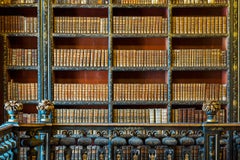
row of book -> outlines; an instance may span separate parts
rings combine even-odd
[[[133,84],[125,83],[116,83],[114,84],[113,85],[113,100],[116,101],[166,101],[167,99],[167,84],[150,84],[132,83]]]
[[[104,148],[104,153],[101,153],[99,152],[100,148],[99,146],[93,145],[88,145],[86,148],[86,150],[84,150],[83,146],[77,145],[74,145],[70,146],[70,147],[72,151],[72,154],[70,159],[68,160],[108,160],[108,147],[106,146],[102,147]],[[53,157],[50,159],[53,160],[66,160],[64,156],[64,149],[67,147],[63,146],[56,146],[55,149],[55,157],[56,158],[52,159]]]
[[[225,84],[219,84],[201,83],[173,83],[172,86],[172,99],[178,101],[202,101],[209,100],[226,101],[227,93],[227,85]]]
[[[221,4],[228,3],[228,1],[226,0],[172,0],[172,3],[175,4],[216,4],[223,3]]]
[[[126,108],[122,109],[114,109],[113,112],[113,122],[120,123],[167,123],[168,121],[168,116],[167,109],[165,108],[151,108],[141,109],[143,108],[133,109]]]
[[[108,63],[108,50],[88,49],[54,49],[53,60],[54,66],[68,66],[91,67],[107,67]],[[196,67],[226,66],[226,51],[222,51],[219,49],[174,49],[172,52],[172,65],[177,67],[181,67],[198,66]],[[113,55],[113,65],[117,67],[166,67],[168,63],[167,52],[166,50],[114,50]],[[37,66],[37,49],[32,49],[8,48],[8,66]]]
[[[0,4],[29,4],[36,3],[39,1],[37,0],[0,0]]]
[[[227,17],[225,16],[174,16],[172,22],[172,33],[177,34],[226,34],[227,32]]]
[[[16,32],[16,33],[20,32],[31,33],[37,33],[38,29],[37,17],[33,17],[15,16],[0,16],[0,32],[8,33],[9,32]]]
[[[157,108],[135,109],[131,109],[128,108],[124,109],[113,109],[113,122],[118,123],[168,123],[168,113],[166,108]],[[56,123],[108,123],[108,109],[66,109],[60,108],[62,109],[55,109],[53,115],[53,122]],[[171,110],[171,123],[202,123],[206,121],[206,114],[204,111],[193,108],[179,108]],[[38,115],[35,113],[27,113],[19,112],[18,117],[20,123],[34,123],[38,122]],[[217,113],[216,118],[219,123],[226,123],[226,109],[221,109]]]
[[[107,67],[108,63],[108,50],[88,49],[54,49],[53,60],[54,66],[68,66],[91,67]],[[172,52],[172,65],[177,67],[181,67],[198,66],[196,67],[226,66],[226,51],[222,51],[219,49],[174,49]],[[166,67],[168,63],[167,52],[166,50],[114,50],[113,55],[113,65],[117,67]],[[37,49],[30,49],[8,48],[8,66],[37,66]]]
[[[113,159],[116,160],[134,160],[134,158],[138,160],[147,160],[151,159],[158,160],[162,160],[166,158],[179,160],[182,159],[187,160],[189,159],[194,160],[198,160],[202,157],[204,153],[202,152],[201,151],[201,146],[197,145],[193,145],[189,146],[186,150],[186,147],[181,145],[177,145],[173,147],[173,153],[169,154],[167,154],[169,149],[169,147],[164,145],[159,145],[155,147],[155,151],[154,154],[149,154],[150,147],[145,145],[138,146],[135,151],[137,152],[134,155],[132,151],[133,150],[133,146],[127,145],[120,147],[121,151],[122,152],[119,152],[119,148],[115,147],[114,146],[113,153],[114,151]],[[99,152],[100,148],[99,146],[91,145],[87,146],[86,150],[83,149],[83,146],[77,145],[70,146],[72,152],[70,160],[87,160],[85,159],[92,160],[109,160],[108,156],[109,152],[108,147],[104,146],[104,151],[106,151],[102,154]],[[55,146],[55,149],[54,156],[52,154],[50,160],[65,160],[64,153],[65,146]],[[226,160],[227,158],[227,150],[226,146],[220,146],[219,151],[220,160]],[[27,151],[29,151],[29,147],[20,147],[20,159],[23,160],[27,160]]]
[[[207,119],[206,114],[203,110],[199,110],[194,108],[180,108],[176,109],[172,109],[171,112],[171,121],[174,123],[202,123],[206,121]],[[224,123],[226,122],[225,117],[226,117],[226,113],[225,109],[220,109],[220,111],[218,111],[216,117],[218,122],[220,123]]]
[[[37,63],[38,57],[38,53],[37,49],[32,49],[16,48],[9,48],[8,51],[8,63],[7,61],[8,66],[37,66],[38,62]]]
[[[8,98],[6,99],[13,100],[37,100],[38,91],[37,88],[37,83],[23,83],[13,82],[12,79],[9,83],[8,81]]]
[[[108,85],[106,84],[85,84],[67,83],[55,83],[54,86],[54,100],[57,101],[107,101],[108,99]]]
[[[30,147],[19,147],[19,156],[21,160],[28,160],[29,158],[28,159],[27,153],[30,149]]]
[[[54,49],[53,56],[53,65],[56,66],[69,66],[90,67],[107,67],[108,65],[108,50],[104,49]]]
[[[113,33],[122,34],[120,33],[127,34],[154,34],[152,33],[159,34],[167,34],[168,32],[168,22],[167,24],[168,19],[160,16],[113,16]]]
[[[36,113],[27,113],[19,112],[18,115],[18,119],[19,123],[34,123],[38,122],[38,114]]]
[[[200,67],[221,67],[226,66],[226,59],[227,55],[226,51],[223,51],[219,49],[176,49],[172,50],[172,65],[178,67],[187,67],[191,66]]]
[[[166,67],[168,64],[168,60],[167,51],[165,50],[114,50],[113,53],[113,66],[120,67]]]
[[[54,17],[54,33],[76,33],[95,34],[104,34],[108,33],[108,18],[102,17],[75,17],[65,16],[57,17],[58,16]]]
[[[187,160],[189,159],[194,160],[198,160],[200,157],[200,146],[196,145],[193,145],[189,146],[188,151],[190,151],[185,153],[183,149],[185,147],[181,145],[176,145],[171,148],[173,148],[173,152],[172,152],[169,154],[168,155],[169,147],[164,145],[159,145],[154,147],[155,151],[154,154],[149,154],[150,147],[145,145],[139,146],[137,148],[137,152],[136,150],[134,154],[132,151],[133,150],[133,146],[127,145],[125,146],[121,146],[121,150],[122,150],[121,154],[119,153],[115,153],[114,158],[114,160],[117,160],[119,156],[120,158],[121,156],[121,160],[133,160],[134,158],[137,160],[153,160],[151,159],[158,160],[163,160],[168,159],[173,160],[171,159],[182,160]],[[115,146],[114,148],[114,152],[116,152],[118,150]]]
[[[116,0],[116,3],[119,4],[145,4],[143,5],[150,4],[167,4],[167,0]]]
[[[102,109],[104,108],[98,109],[73,109],[57,108],[59,109],[55,109],[53,115],[53,119],[55,123],[107,123],[108,121],[108,109]]]
[[[75,137],[77,136],[78,138],[80,134],[80,137],[83,133],[82,134],[83,130],[79,129],[81,130],[77,129],[72,129],[74,130],[67,130],[69,134],[70,132],[74,138]],[[94,137],[98,136],[99,134],[98,135],[99,130],[93,130],[89,129],[88,131],[87,129],[87,136]],[[65,135],[66,129],[60,129],[56,130],[56,135],[53,136],[59,137],[63,137],[61,136]],[[144,133],[146,133],[145,131]]]
[[[53,3],[58,4],[108,4],[108,0],[55,0],[55,2]]]

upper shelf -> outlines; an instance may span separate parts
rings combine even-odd
[[[0,4],[0,7],[3,8],[33,8],[38,7],[38,4],[37,3],[33,3],[29,4],[31,3],[27,4],[29,3],[25,3],[23,4]]]

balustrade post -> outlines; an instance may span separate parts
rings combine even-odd
[[[87,160],[88,151],[87,148],[88,145],[92,144],[92,139],[89,137],[87,137],[87,132],[86,130],[83,130],[79,132],[82,133],[82,137],[79,138],[77,142],[77,144],[83,146],[81,154],[81,159],[83,160]]]
[[[43,144],[43,141],[38,139],[35,137],[37,134],[39,129],[33,129],[31,130],[26,132],[26,135],[30,136],[30,138],[25,138],[21,140],[21,145],[25,147],[29,147],[30,149],[31,150],[27,151],[27,159],[30,160],[37,160],[38,158],[38,151],[34,148]]]
[[[106,139],[104,136],[105,133],[106,135],[105,131],[100,132],[100,130],[98,133],[99,137],[95,138],[94,143],[95,145],[100,146],[99,150],[98,151],[98,159],[101,160],[105,160],[106,153],[106,149],[105,151],[104,146],[108,145],[109,141],[107,137]]]
[[[204,141],[204,137],[202,131],[201,131],[199,135],[200,137],[199,136],[196,140],[196,144],[200,146],[199,153],[198,154],[199,160],[204,160],[204,154],[205,150],[204,152],[204,146],[205,142]]]
[[[165,131],[167,132],[165,133],[167,136],[168,137],[164,137],[162,140],[162,143],[168,147],[166,149],[165,147],[164,154],[164,160],[174,160],[175,155],[174,151],[175,150],[171,147],[177,145],[177,141],[176,138],[171,137],[172,135],[173,134],[169,131]]]
[[[184,160],[187,159],[193,159],[193,157],[190,146],[194,145],[195,142],[193,138],[192,137],[188,137],[188,135],[193,131],[188,131],[183,133],[184,136],[181,138],[180,139],[180,144],[184,146],[182,152],[182,157]]]
[[[210,124],[218,123],[216,117],[218,111],[220,110],[221,106],[218,101],[206,101],[208,102],[204,102],[203,105],[202,110],[206,112],[207,116],[207,119],[205,123],[203,123],[204,139],[204,150],[205,148],[204,156],[204,160],[214,160],[219,159],[220,147],[220,136],[222,131],[223,133],[224,129],[222,127],[207,125]]]
[[[59,142],[60,145],[64,145],[66,148],[64,150],[64,159],[67,160],[71,160],[72,154],[72,150],[70,146],[73,145],[77,144],[76,143],[76,139],[74,137],[70,137],[72,133],[70,132],[72,131],[65,131],[62,133],[66,135],[66,137],[61,138]]]
[[[49,155],[50,159],[51,160],[55,160],[56,156],[55,158],[55,145],[56,147],[59,143],[59,138],[51,137],[50,138],[50,143],[49,141],[50,149],[50,157]]]
[[[156,158],[156,146],[160,145],[161,143],[161,141],[157,138],[155,136],[156,132],[154,131],[152,132],[150,132],[148,133],[149,137],[145,139],[145,144],[151,147],[148,151],[148,154],[149,160],[155,160]]]
[[[143,144],[142,138],[141,140],[138,136],[137,138],[138,131],[134,130],[135,131],[132,131],[133,136],[128,140],[128,143],[132,146],[134,147],[132,148],[130,154],[131,152],[131,160],[140,160],[140,153],[141,153],[138,147],[137,149],[137,145],[138,146],[144,145]]]
[[[121,147],[127,144],[127,142],[125,138],[121,137],[122,133],[121,131],[117,130],[112,132],[117,135],[111,140],[113,146],[117,148],[115,149],[114,150],[114,160],[122,160],[123,156],[123,151]]]

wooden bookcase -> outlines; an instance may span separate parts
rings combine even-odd
[[[40,11],[38,3],[34,1],[28,1],[12,3],[9,1],[2,1],[0,7],[1,27],[0,31],[1,41],[1,64],[2,80],[1,87],[2,91],[1,96],[1,106],[8,100],[16,100],[21,101],[24,105],[23,112],[28,114],[33,113],[37,113],[36,105],[37,105],[40,98],[42,82],[41,81],[41,60],[42,62],[41,53],[42,55],[40,44],[40,33],[39,29],[40,23]],[[2,107],[1,112],[1,121],[2,123],[8,119],[7,115]]]
[[[53,116],[53,123],[188,123],[201,123],[205,121],[205,113],[201,112],[203,102],[207,100],[215,100],[221,102],[221,111],[217,120],[223,123],[239,121],[238,95],[238,65],[237,34],[238,29],[236,25],[237,19],[234,15],[238,6],[233,6],[238,1],[222,0],[195,0],[195,3],[186,0],[130,1],[119,0],[109,1],[88,1],[41,0],[32,4],[14,4],[10,2],[5,4],[0,4],[0,38],[1,64],[0,68],[2,75],[0,88],[4,91],[0,94],[1,106],[6,100],[15,99],[24,103],[24,113],[37,113],[36,106],[42,99],[50,99],[55,105],[55,112]],[[7,117],[2,108],[0,117]],[[140,122],[139,117],[145,117]],[[76,117],[86,117],[81,119]]]
[[[230,31],[234,29],[231,9],[232,3],[224,0],[222,1],[189,3],[184,1],[130,2],[131,1],[95,2],[76,1],[72,4],[63,1],[34,3],[35,4],[7,4],[1,5],[1,39],[3,51],[3,86],[4,94],[1,96],[3,100],[14,99],[22,101],[27,105],[25,112],[32,111],[36,112],[35,105],[43,98],[54,101],[56,108],[87,108],[92,109],[102,107],[108,110],[108,122],[113,122],[113,112],[119,108],[127,108],[144,109],[161,108],[167,110],[167,123],[172,122],[174,109],[189,108],[201,109],[202,102],[206,100],[216,100],[220,101],[224,110],[224,122],[236,121],[231,115],[233,97],[231,96],[232,76],[231,62],[234,56],[230,53],[233,51],[232,36]],[[24,97],[25,93],[35,93],[32,97]],[[16,87],[24,89],[16,91]]]

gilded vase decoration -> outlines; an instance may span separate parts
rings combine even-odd
[[[15,123],[19,122],[18,121],[18,112],[22,111],[23,107],[22,103],[20,103],[14,100],[9,100],[11,101],[7,101],[4,105],[4,109],[8,112],[9,116],[8,122]]]
[[[49,122],[51,121],[49,117],[50,113],[54,110],[54,106],[52,102],[49,100],[41,100],[43,101],[39,103],[37,107],[37,110],[40,111],[40,121],[43,122]]]

